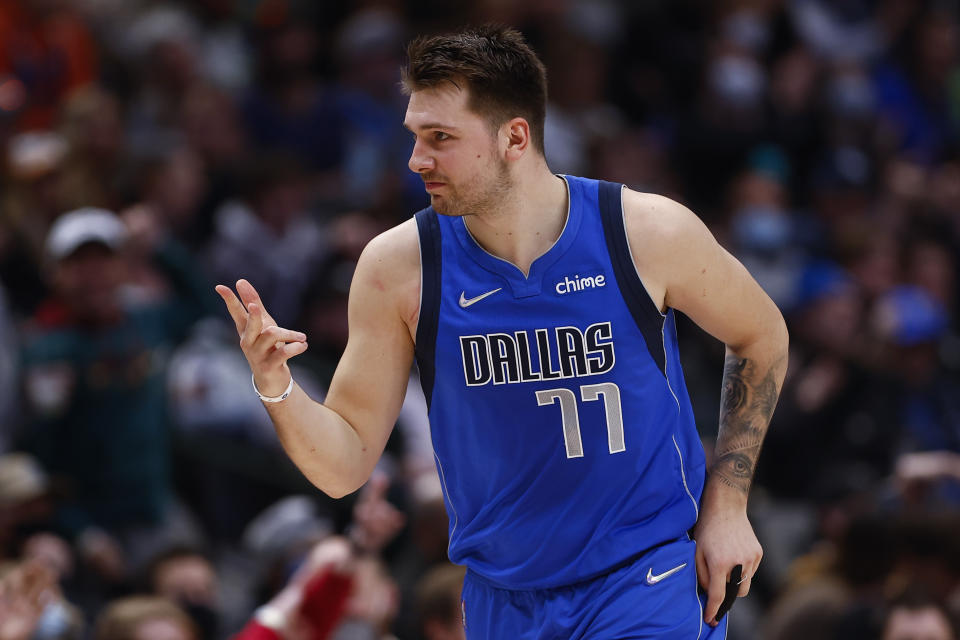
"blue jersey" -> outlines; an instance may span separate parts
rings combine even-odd
[[[427,401],[436,461],[450,522],[449,558],[495,585],[511,589],[540,589],[572,584],[603,574],[658,545],[683,537],[696,521],[706,467],[679,361],[673,311],[662,314],[646,292],[635,269],[624,227],[620,185],[566,176],[569,199],[567,222],[557,242],[531,265],[528,277],[513,265],[484,251],[470,234],[461,217],[439,216],[431,208],[417,213],[422,269],[421,307],[416,340],[416,356]]]

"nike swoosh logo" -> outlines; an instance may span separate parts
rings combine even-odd
[[[459,301],[459,305],[463,308],[466,308],[483,299],[501,290],[502,287],[487,292],[476,297],[470,299],[466,299],[464,290],[461,294]]]
[[[654,575],[652,572],[652,568],[649,569],[646,577],[646,581],[648,585],[654,585],[666,578],[678,572],[687,566],[687,562],[680,565],[660,574]]]

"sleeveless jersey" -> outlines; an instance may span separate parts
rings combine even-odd
[[[427,402],[436,462],[449,519],[449,558],[495,585],[512,589],[537,589],[568,585],[608,572],[653,547],[685,536],[696,520],[706,465],[680,366],[673,311],[662,314],[649,297],[635,269],[625,231],[620,185],[564,175],[570,204],[565,227],[555,244],[531,265],[527,278],[517,267],[481,249],[460,217],[441,216],[430,208],[417,213],[423,282],[415,353]]]

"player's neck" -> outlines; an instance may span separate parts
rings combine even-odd
[[[568,212],[568,196],[565,181],[550,172],[543,162],[542,167],[516,176],[514,187],[494,211],[468,216],[463,219],[471,234],[486,251],[512,263],[528,275],[532,262],[548,251],[559,237],[566,223]]]

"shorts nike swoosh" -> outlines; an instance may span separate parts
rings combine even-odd
[[[687,566],[687,562],[659,574],[654,575],[651,568],[649,568],[646,578],[647,585],[654,585],[666,578],[675,574]]]

